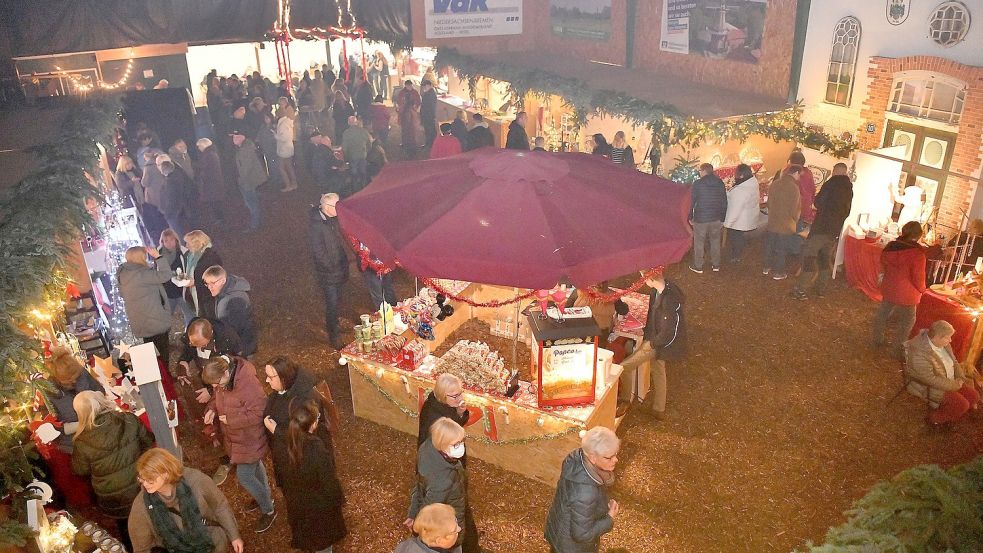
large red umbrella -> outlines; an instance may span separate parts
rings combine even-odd
[[[577,286],[585,286],[643,269],[678,262],[691,245],[691,233],[686,222],[690,193],[685,186],[613,164],[607,159],[586,154],[533,152],[485,148],[467,153],[437,160],[389,163],[366,189],[338,203],[338,216],[345,231],[365,244],[381,261],[392,267],[395,261],[412,274],[534,289],[549,288],[565,278]]]

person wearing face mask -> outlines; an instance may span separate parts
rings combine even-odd
[[[263,459],[269,450],[267,437],[262,421],[266,398],[262,387],[256,375],[255,366],[243,357],[220,356],[209,360],[202,372],[202,378],[205,384],[213,386],[214,396],[204,416],[204,424],[211,424],[217,419],[220,424],[226,453],[236,468],[236,475],[239,482],[253,498],[261,514],[253,527],[256,532],[261,533],[269,529],[277,516]]]
[[[289,418],[287,429],[278,431],[273,442],[273,467],[277,482],[284,496],[292,537],[290,545],[295,549],[325,553],[331,553],[334,544],[348,535],[341,507],[345,501],[342,488],[336,473],[332,456],[325,443],[317,434],[318,428],[324,425],[319,404],[314,400],[308,400],[294,405]]]
[[[403,541],[396,548],[394,553],[461,553],[461,546],[455,545],[459,534],[462,530],[455,517],[454,509],[447,504],[435,503],[422,508],[414,521],[413,530],[416,536]]]
[[[142,454],[136,464],[137,480],[143,488],[134,500],[129,514],[128,525],[134,553],[149,553],[161,549],[172,552],[225,553],[231,549],[234,553],[243,553],[244,546],[235,517],[226,498],[209,477],[194,468],[186,467],[168,451],[160,448],[152,448]]]
[[[434,422],[443,417],[448,418],[463,427],[469,421],[469,413],[463,399],[463,387],[460,378],[450,373],[443,373],[437,378],[433,392],[429,394],[420,411],[418,437],[418,449],[430,436],[430,429]]]
[[[620,440],[613,431],[605,427],[598,426],[587,431],[582,439],[581,448],[574,450],[564,460],[554,498],[549,510],[544,535],[553,553],[597,553],[600,549],[600,539],[602,535],[611,531],[621,508],[615,500],[609,499],[607,489],[614,483],[614,472],[620,448]]]
[[[447,417],[441,417],[430,428],[430,437],[418,448],[417,465],[417,482],[411,494],[408,517],[403,524],[412,530],[416,518],[423,507],[436,503],[443,503],[453,507],[458,525],[463,529],[454,545],[461,545],[463,553],[480,553],[481,549],[478,542],[478,532],[467,499],[467,473],[462,459],[466,454],[465,443],[466,433],[461,425]]]

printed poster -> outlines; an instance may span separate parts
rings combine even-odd
[[[610,37],[612,32],[611,11],[611,0],[550,0],[550,23],[553,34],[563,37],[607,41]]]
[[[661,51],[757,64],[760,60],[767,0],[663,0],[663,15],[661,24],[660,47]]]
[[[522,34],[522,0],[424,0],[426,35],[427,39],[454,38]]]

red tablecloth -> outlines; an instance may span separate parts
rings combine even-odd
[[[953,351],[961,362],[966,359],[974,330],[974,319],[972,314],[965,309],[963,305],[954,300],[928,290],[923,295],[918,306],[915,325],[913,329],[912,337],[923,329],[927,329],[934,321],[942,319],[952,324],[955,330],[951,344]]]
[[[880,258],[883,247],[875,241],[862,240],[849,235],[844,235],[844,264],[847,281],[854,287],[858,289],[874,301],[881,301],[882,295],[879,288],[878,277],[881,271],[881,265]]]

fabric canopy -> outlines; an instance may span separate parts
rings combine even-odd
[[[390,163],[366,189],[338,203],[339,220],[345,231],[365,244],[384,263],[391,266],[397,263],[415,275],[530,288],[548,288],[565,279],[577,286],[586,286],[643,269],[678,262],[690,247],[691,235],[686,219],[689,207],[689,188],[664,179],[618,166],[604,158],[585,154],[514,151],[485,148],[464,154],[436,160]]]
[[[24,56],[91,51],[166,43],[250,42],[262,41],[277,17],[277,0],[32,0],[4,3],[0,11],[12,56]],[[357,23],[368,31],[368,38],[409,43],[409,3],[404,0],[359,0],[352,3]],[[338,25],[338,0],[291,0],[291,28],[329,27]]]

